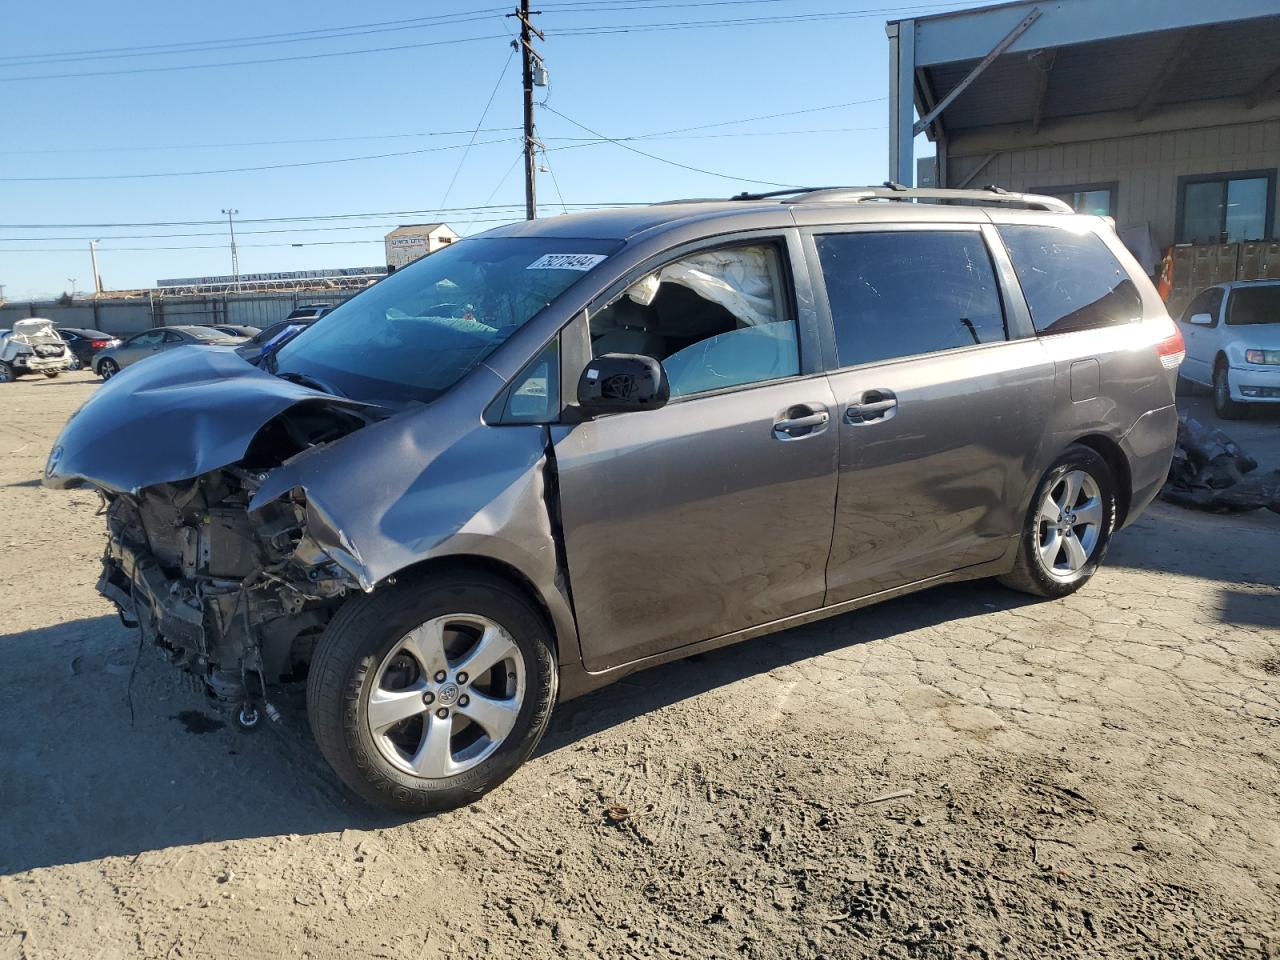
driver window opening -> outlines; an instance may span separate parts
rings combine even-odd
[[[673,397],[779,379],[800,373],[795,321],[779,248],[770,243],[701,251],[667,265],[629,287],[616,301],[590,318],[592,354],[596,357],[611,353],[646,355],[661,361],[666,370]]]

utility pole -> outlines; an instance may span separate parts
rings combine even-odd
[[[95,292],[95,298],[101,296],[102,292],[102,285],[98,265],[96,253],[97,240],[92,240],[89,242],[91,258],[92,270]]]
[[[506,15],[515,17],[521,21],[520,39],[512,42],[519,46],[522,54],[523,69],[522,74],[524,126],[524,149],[526,212],[526,219],[533,220],[537,215],[536,188],[536,152],[538,145],[535,133],[534,104],[535,66],[541,76],[544,70],[541,58],[533,49],[534,36],[545,42],[545,35],[531,24],[530,17],[541,13],[530,9],[530,0],[520,0],[520,6],[514,13]]]
[[[236,292],[240,292],[238,256],[234,232],[233,216],[239,213],[238,209],[224,208],[221,212],[227,216],[228,220],[230,235],[230,246],[233,281]]]

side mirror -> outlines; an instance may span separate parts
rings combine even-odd
[[[1193,325],[1200,326],[1213,326],[1214,320],[1211,314],[1205,313],[1198,313],[1189,317],[1188,322]]]
[[[649,356],[626,354],[606,354],[589,362],[580,377],[577,393],[578,405],[585,416],[593,417],[601,414],[660,408],[669,401],[670,389],[666,373],[659,361]]]

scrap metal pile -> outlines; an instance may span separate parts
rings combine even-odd
[[[1189,417],[1180,416],[1176,446],[1167,481],[1160,494],[1164,500],[1186,507],[1213,511],[1236,512],[1267,508],[1280,514],[1280,470],[1249,477],[1258,467],[1258,463],[1223,432]]]

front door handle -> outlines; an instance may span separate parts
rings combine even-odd
[[[849,404],[845,412],[845,421],[853,426],[883,421],[892,418],[898,408],[898,400],[892,391],[884,389],[865,391],[859,401]]]
[[[824,430],[830,419],[829,413],[824,409],[819,409],[806,405],[798,405],[783,411],[773,423],[773,435],[776,440],[796,440],[819,434]]]

